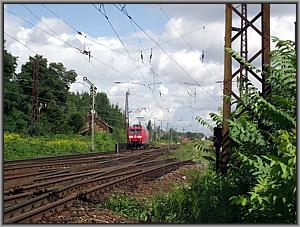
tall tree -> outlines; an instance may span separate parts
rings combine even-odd
[[[40,55],[36,55],[33,57],[29,57],[29,61],[22,65],[21,72],[16,76],[19,83],[23,88],[24,94],[31,97],[32,91],[32,83],[33,67],[35,63],[37,66],[37,76],[36,80],[37,86],[37,98],[39,102],[39,123],[35,128],[29,128],[37,134],[44,133],[62,133],[68,131],[67,125],[68,112],[66,103],[71,83],[75,81],[77,75],[74,70],[67,70],[62,63],[50,63],[48,68],[46,57],[45,59]],[[31,109],[31,104],[30,109],[26,114],[30,115]]]
[[[105,121],[113,127],[122,128],[124,124],[124,121],[122,113],[118,105],[115,105],[111,104],[106,94],[102,92],[101,93],[97,93],[95,99],[95,109],[99,116]]]
[[[17,65],[17,57],[15,57],[4,48],[3,57],[3,90],[4,100],[3,104],[4,112],[3,110],[4,116],[4,130],[19,132],[23,131],[27,128],[28,120],[29,120],[26,114],[30,98],[22,95],[23,91],[22,87],[18,86],[16,79],[16,73],[15,73]]]

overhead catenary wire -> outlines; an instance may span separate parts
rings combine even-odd
[[[25,19],[20,17],[11,11],[9,10],[8,9],[9,13],[10,13],[16,16],[26,22],[30,24],[51,36],[58,39],[58,38],[54,36],[48,32],[35,25],[29,21]],[[133,78],[118,70],[112,67],[111,66],[106,64],[93,56],[92,56],[95,60],[103,64],[117,72],[125,76],[127,77],[125,78],[129,78],[133,80]],[[5,32],[9,37],[13,39],[17,42],[18,42],[28,49],[34,53],[39,55],[39,53],[35,51],[25,44],[21,42],[15,38],[11,35],[6,32]],[[98,70],[100,72],[95,65],[91,62],[90,62],[92,66]],[[44,23],[43,24],[54,32],[53,31],[53,29],[52,29]],[[28,10],[31,14],[35,14],[32,11]],[[40,18],[39,17],[35,15],[36,18],[40,20]],[[56,34],[58,35],[57,32]],[[80,48],[75,48],[78,49]],[[67,43],[66,41],[65,43]]]
[[[53,14],[60,19],[71,28],[76,32],[78,32],[78,30],[62,18],[53,11],[43,4],[41,4],[43,7]]]
[[[66,44],[71,47],[79,51],[80,52],[81,52],[83,51],[79,48],[72,45],[64,40],[53,35],[47,31],[34,24],[26,19],[16,14],[10,10],[6,8],[4,9],[18,18],[28,23],[42,31],[46,33],[52,37],[53,37],[58,40],[65,43]]]
[[[120,52],[110,47],[99,42],[93,38],[89,36],[83,32],[76,28],[75,27],[75,26],[68,22],[52,10],[47,7],[43,4],[41,5],[54,15],[60,19],[68,26],[77,33],[77,34],[82,36],[90,41],[102,46],[105,47],[105,48],[122,55],[128,57],[129,59],[129,56],[125,53]]]
[[[143,46],[143,45],[139,37],[132,21],[130,20],[129,20],[135,34],[141,48],[144,49],[146,49]],[[152,54],[152,49],[151,47],[151,52],[149,58],[147,54],[146,53],[146,57],[148,60],[150,65],[151,65],[151,61],[153,53]],[[156,74],[159,75],[158,73],[154,71],[152,67],[151,66],[149,67],[152,73],[153,77],[153,83],[155,83],[154,79],[154,75]],[[124,10],[126,10],[125,5],[121,8]],[[145,62],[142,61],[143,64],[148,67],[145,63]],[[141,54],[142,54],[142,50],[141,49]],[[155,86],[154,84],[154,88],[155,90]],[[142,56],[144,55],[140,55]]]
[[[101,7],[99,10],[93,3],[93,5],[106,19],[111,28],[121,43],[129,57],[130,57],[133,63],[138,70],[141,76],[145,82],[148,86],[150,90],[151,90],[151,89],[148,84],[148,83],[138,67],[132,57],[130,53],[129,53],[125,44],[122,40],[112,24],[109,19],[106,13],[105,8],[103,4],[101,4],[102,6],[103,12],[101,11]]]
[[[141,41],[139,37],[132,21],[130,20],[129,20],[135,34],[138,40],[140,46],[144,49],[144,48]],[[154,76],[155,74],[160,75],[157,71],[156,73],[151,66],[149,67],[143,60],[142,62],[145,66],[149,68],[152,73],[153,77],[153,81],[154,80]],[[149,58],[147,54],[146,57],[148,59],[149,63],[151,63],[152,53],[152,49],[151,47],[151,52]],[[122,5],[121,11],[122,10],[126,11],[126,7],[125,9],[126,3],[123,7]],[[162,98],[161,92],[158,94],[160,94],[160,98],[164,101]],[[120,8],[116,5],[114,6],[118,8],[119,10]],[[164,80],[162,81],[168,82],[165,80],[161,77]],[[142,58],[143,55],[141,55]],[[120,3],[119,5],[121,5]],[[142,54],[142,50],[141,53]],[[161,105],[160,106],[161,108]]]
[[[21,44],[28,49],[34,53],[38,55],[40,55],[39,53],[35,51],[31,48],[25,44],[21,42],[8,33],[4,31],[4,33],[17,42]],[[98,61],[101,63],[106,65],[106,64],[102,62],[96,58],[94,59]],[[90,62],[93,67],[98,68],[91,62]],[[122,74],[123,74],[123,73],[113,68],[114,70]],[[125,76],[127,75],[125,74],[124,74]],[[109,68],[109,65],[107,65],[108,66]]]
[[[177,27],[172,21],[171,19],[166,12],[159,3],[159,7],[160,9],[163,13],[170,21],[172,25],[181,36],[181,37],[185,44],[189,47],[192,52],[192,54],[193,52],[198,59],[198,55],[196,55],[195,50],[187,41],[184,37],[181,32]],[[212,74],[208,68],[207,68],[205,63],[204,60],[204,50],[203,48],[201,55],[201,61],[203,65],[212,77]],[[204,32],[203,35],[203,41],[202,41],[204,44]],[[205,30],[205,26],[203,26],[203,31]]]
[[[43,7],[60,19],[67,25],[71,28],[78,34],[93,42],[94,42],[112,51],[114,51],[120,54],[123,54],[119,52],[103,44],[102,44],[95,40],[89,37],[85,34],[84,34],[72,25],[65,20],[52,10],[48,8],[48,7],[43,4],[41,4]],[[110,68],[116,72],[121,74],[126,77],[132,80],[133,80],[133,78],[126,74],[105,63],[100,60],[94,56],[93,55],[89,56],[94,59],[100,63]]]
[[[25,47],[32,52],[38,55],[39,55],[39,53],[35,51],[25,44],[18,40],[8,33],[4,31],[4,33],[12,39],[19,43]]]
[[[78,31],[80,30],[76,28],[71,24],[65,20],[52,10],[51,10],[47,7],[42,4],[46,9],[60,19],[67,25],[77,33],[77,34],[82,36],[90,41],[95,43],[106,48],[107,49],[108,49],[119,54],[129,58],[129,56],[125,53],[120,52],[112,48],[110,48],[110,47],[99,42],[81,31]],[[128,76],[127,74],[126,76]],[[131,79],[133,79],[132,77]]]
[[[119,54],[124,56],[128,58],[131,58],[125,53],[123,53],[109,47],[101,43],[90,37],[86,34],[80,31],[78,30],[80,29],[75,28],[75,26],[68,22],[52,10],[47,7],[43,4],[41,5],[48,10],[51,13],[60,19],[68,26],[78,34],[91,41],[108,49]],[[128,75],[123,73],[111,66],[95,58],[95,60],[104,65],[111,68],[113,70],[132,80],[134,80],[133,78]],[[143,63],[146,67],[150,69],[154,76],[155,74],[159,76],[161,75],[158,72],[154,71],[152,67],[151,66],[149,67],[144,61]],[[152,48],[146,49],[142,46],[142,51],[146,52],[146,50],[150,50],[152,54]],[[202,29],[202,27],[188,33],[186,33],[186,35],[198,30]],[[162,78],[161,76],[160,78],[166,83],[171,83]],[[130,21],[132,25],[134,30],[136,31],[132,23],[132,21]],[[147,54],[146,56],[150,62],[150,60]],[[160,44],[163,45],[164,43],[168,43],[168,41]],[[158,47],[154,45],[153,49]],[[176,39],[181,37],[179,36],[175,38]],[[169,41],[173,41],[174,39],[173,39]]]
[[[24,4],[22,4],[32,15],[44,25],[51,31],[56,35],[59,36],[59,34],[45,23],[44,23],[42,19],[37,16],[32,10],[29,10],[31,9]]]
[[[31,99],[36,99],[40,101],[48,101],[50,102],[54,100],[52,100],[43,98],[35,97],[25,94],[21,94],[17,92],[13,91],[5,91],[4,94],[7,93],[17,94],[23,97]],[[121,121],[124,119],[115,118],[111,117],[107,117],[110,116],[105,113],[101,112],[101,109],[99,113],[98,113],[101,119],[103,116],[103,118],[108,119],[114,121]],[[65,103],[58,101],[54,101],[57,103],[63,105],[65,110],[69,111],[75,109],[71,107],[75,107],[84,107],[81,105],[77,104],[78,105],[74,104],[72,105],[74,106],[70,107],[66,106],[65,107]],[[89,105],[84,106],[85,107],[88,108],[89,108]],[[46,107],[45,107],[43,108],[48,108]]]
[[[137,69],[139,73],[147,85],[148,88],[156,101],[161,108],[162,108],[160,104],[157,100],[156,97],[153,92],[150,86],[145,78],[139,68],[136,64],[128,50],[126,46],[122,40],[112,24],[109,19],[106,13],[104,5],[102,4],[101,3],[99,10],[93,3],[94,8],[96,8],[106,19],[108,23],[116,35],[123,46],[128,55],[131,59],[133,63]],[[101,5],[102,5],[103,11],[101,9]]]
[[[219,18],[221,17],[218,15],[207,23],[196,28],[188,32],[184,33],[183,33],[180,35],[168,40],[161,42],[156,42],[158,43],[162,46],[169,43],[174,41],[180,38],[191,34],[200,30],[202,30],[208,26],[210,24],[214,22]],[[144,51],[148,51],[152,49],[159,48],[157,45],[155,46],[150,47],[148,48],[142,50]],[[136,49],[134,50],[129,50],[130,52],[141,51],[137,49]],[[207,52],[210,53],[212,52]]]
[[[63,40],[62,39],[55,36],[45,30],[41,28],[29,21],[24,18],[23,18],[19,16],[13,12],[6,8],[5,10],[6,10],[10,13],[14,15],[20,19],[28,23],[42,31],[55,38],[65,43],[71,47],[77,50],[79,50],[80,53],[84,53],[82,52],[84,51],[79,48],[74,46]],[[100,60],[94,56],[92,55],[89,56],[94,59],[100,63],[104,65],[121,74],[127,78],[133,80],[133,78],[126,74],[105,63]],[[100,70],[97,71],[101,72]]]
[[[152,38],[139,24],[137,24],[127,12],[121,10],[121,12],[131,20],[132,20],[133,23],[146,35],[166,54],[182,71],[190,78],[204,91],[218,104],[220,104],[218,100],[210,94],[204,89],[201,86],[184,68],[176,61],[173,57]],[[116,8],[120,10],[117,6]]]

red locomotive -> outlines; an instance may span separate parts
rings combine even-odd
[[[141,125],[134,125],[128,127],[127,138],[127,147],[129,148],[133,148],[137,149],[138,148],[142,148],[144,149],[148,147],[149,145],[149,134],[148,130]]]

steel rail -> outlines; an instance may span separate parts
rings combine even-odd
[[[56,197],[57,200],[52,202],[46,201],[49,204],[42,203],[41,207],[35,208],[35,205],[28,211],[21,210],[20,214],[16,216],[12,216],[12,210],[16,209],[16,207],[4,210],[4,223],[32,223],[38,220],[42,217],[46,217],[52,210],[57,211],[70,206],[73,200],[78,199],[84,200],[88,199],[92,196],[99,195],[104,192],[120,185],[130,183],[137,183],[139,179],[143,177],[147,177],[151,175],[161,175],[168,171],[175,169],[184,164],[188,163],[190,161],[185,161],[183,162],[175,162],[168,164],[160,165],[160,166],[141,171],[122,177],[119,179],[111,181],[107,183],[95,186],[89,189],[76,194],[71,194],[64,198],[58,196],[58,194],[68,189],[71,186],[68,186],[58,192],[53,193],[49,195],[42,195],[43,198],[34,198],[36,201],[41,200],[43,201],[49,197]],[[30,202],[32,201],[26,201],[27,203]],[[19,203],[19,208],[21,206]]]

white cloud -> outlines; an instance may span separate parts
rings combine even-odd
[[[138,116],[144,117],[144,124],[150,119],[158,124],[158,119],[163,119],[165,128],[167,122],[178,129],[193,130],[191,129],[204,130],[194,119],[198,114],[207,119],[208,113],[216,111],[221,105],[222,85],[215,82],[223,80],[224,15],[224,5],[178,5],[174,5],[162,5],[172,19],[165,24],[165,30],[159,35],[154,31],[144,28],[153,37],[157,37],[162,46],[180,65],[187,73],[186,73],[177,65],[159,48],[154,48],[152,61],[150,66],[147,58],[150,54],[150,50],[143,51],[144,63],[141,62],[141,58],[135,34],[129,33],[127,37],[122,37],[136,62],[136,67],[126,54],[120,41],[114,36],[100,36],[94,38],[100,45],[78,34],[74,34],[59,18],[43,18],[37,25],[48,32],[54,33],[45,26],[46,24],[58,33],[59,39],[52,37],[36,28],[27,28],[20,20],[13,16],[5,13],[4,18],[4,31],[11,35],[48,59],[48,62],[62,62],[66,68],[75,70],[78,74],[77,81],[82,81],[82,77],[86,76],[95,83],[99,91],[104,91],[113,102],[124,108],[126,90],[130,90],[129,102],[130,108],[145,109],[138,112],[133,111],[130,115],[135,122]],[[294,25],[295,15],[286,15],[277,9],[276,16],[271,16],[271,34],[284,39],[294,39]],[[23,46],[4,34],[6,41],[5,47],[14,55],[18,56],[19,70],[21,65],[28,61],[28,55],[35,55]],[[155,46],[144,33],[138,30],[138,35],[146,48]],[[87,56],[81,54],[63,41],[82,49],[90,50],[93,57],[89,60]],[[77,83],[71,86],[71,91],[90,91],[85,85]],[[183,34],[198,29],[194,32],[184,36],[185,40],[178,38],[168,43],[162,43],[180,36],[174,26]],[[248,41],[250,48],[259,48],[259,42]],[[145,80],[149,83],[163,82],[159,85],[151,85],[151,90],[145,84]],[[202,86],[185,85],[184,82],[195,83],[194,79]],[[249,41],[258,39],[253,33],[249,33]],[[187,92],[187,88],[192,93],[196,92],[196,97],[191,97]],[[205,51],[204,62],[200,61],[203,49]],[[153,75],[150,69],[151,67],[159,75]],[[117,80],[125,83],[114,84]],[[201,29],[202,25],[206,27]]]

